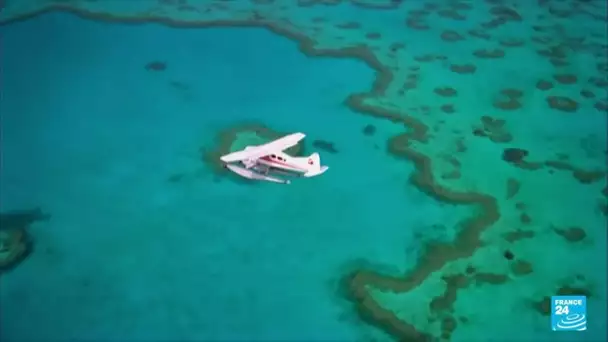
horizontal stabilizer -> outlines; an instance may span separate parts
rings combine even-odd
[[[306,177],[312,177],[320,175],[327,171],[330,168],[327,166],[321,166],[319,170],[314,170],[307,172],[302,176]]]

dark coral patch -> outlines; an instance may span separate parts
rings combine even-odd
[[[607,203],[604,201],[598,200],[597,207],[598,205],[598,209],[604,216],[608,216],[608,203]]]
[[[392,52],[396,52],[397,51],[405,48],[405,44],[404,43],[400,43],[396,42],[394,43],[393,43],[389,46],[389,50]]]
[[[455,31],[451,30],[446,30],[442,32],[440,38],[444,41],[449,42],[453,42],[460,41],[466,39],[462,35]]]
[[[479,58],[490,59],[504,58],[505,54],[504,50],[498,49],[491,49],[493,50],[485,49],[481,49],[473,52],[473,55]]]
[[[503,18],[495,18],[487,22],[482,23],[481,26],[484,28],[489,29],[493,29],[501,26],[508,22],[507,21],[507,20]]]
[[[552,58],[566,58],[567,56],[565,48],[564,48],[560,46],[555,46],[545,49],[537,50],[537,54],[538,54],[545,57]]]
[[[539,25],[533,25],[532,28],[534,31],[539,32],[546,32],[548,28],[548,27],[543,26]]]
[[[510,111],[511,110],[515,110],[521,108],[521,103],[516,99],[510,98],[512,99],[504,100],[496,100],[493,102],[493,106],[498,109]]]
[[[437,95],[445,97],[452,97],[457,95],[457,93],[456,89],[449,87],[442,87],[438,88],[435,88],[434,91]]]
[[[505,124],[505,120],[500,119],[496,119],[486,115],[481,117],[482,127],[475,127],[473,130],[473,135],[481,137],[488,137],[492,141],[496,143],[503,143],[508,142],[512,140],[512,136],[506,129]]]
[[[423,7],[424,7],[425,11],[426,10],[432,11],[435,10],[439,8],[439,5],[435,3],[429,2],[430,3],[425,3]]]
[[[367,36],[365,37],[371,40],[377,40],[381,38],[382,37],[380,33],[372,32],[373,33],[368,33],[364,36]]]
[[[409,90],[417,88],[417,83],[415,82],[407,82],[403,85],[402,89],[404,92],[405,94],[405,90]]]
[[[558,82],[562,84],[573,84],[577,82],[577,79],[576,75],[570,74],[556,74],[555,76],[554,74],[554,79]]]
[[[593,107],[602,112],[608,112],[608,102],[606,101],[598,101]]]
[[[443,105],[440,107],[441,111],[447,114],[452,114],[456,111],[455,110],[454,106],[450,104],[445,104],[447,105]]]
[[[553,66],[558,67],[562,67],[570,65],[568,64],[570,63],[566,60],[558,58],[550,58],[549,60]]]
[[[563,229],[555,227],[553,227],[553,229],[557,234],[561,236],[568,241],[568,242],[573,243],[579,242],[586,238],[586,233],[582,228],[578,227],[571,227]]]
[[[512,260],[514,259],[514,255],[510,250],[506,250],[503,254],[504,258],[508,260]]]
[[[507,162],[511,163],[516,164],[523,162],[526,156],[530,153],[526,150],[518,148],[507,148],[503,150],[502,159]]]
[[[456,142],[456,152],[459,153],[463,153],[467,151],[468,149],[464,142],[464,137],[460,137]]]
[[[510,265],[511,272],[516,275],[519,276],[527,275],[528,274],[533,273],[533,268],[531,264],[529,262],[521,260],[517,260]]]
[[[523,96],[523,91],[516,89],[511,88],[507,88],[500,91],[501,94],[507,96],[507,97],[516,99],[519,98]]]
[[[452,8],[456,10],[469,10],[473,8],[474,7],[470,4],[465,2],[459,1],[453,1],[455,2],[450,2],[448,5]]]
[[[457,11],[453,9],[442,9],[437,12],[437,13],[440,17],[447,18],[455,20],[466,20],[466,16],[465,16],[461,14]]]
[[[515,10],[511,8],[504,6],[495,6],[490,9],[490,13],[495,16],[505,20],[514,21],[521,21],[522,19],[521,15]]]
[[[475,273],[476,271],[475,267],[471,266],[473,265],[468,265],[465,270],[465,273],[469,275],[471,275]]]
[[[443,173],[441,176],[442,179],[460,179],[461,177],[461,172],[458,170],[452,170],[454,171]]]
[[[530,224],[532,220],[529,215],[525,213],[521,213],[520,216],[520,222],[525,225],[528,224]]]
[[[504,39],[499,41],[499,44],[505,47],[517,47],[522,46],[524,45],[524,41],[520,39],[512,38],[510,39]]]
[[[568,286],[563,286],[558,289],[557,294],[557,295],[561,296],[565,296],[582,295],[590,298],[593,297],[591,291],[585,288]]]
[[[157,61],[152,61],[154,62],[147,63],[145,67],[146,70],[151,71],[162,71],[166,70],[167,66],[165,62]]]
[[[596,77],[593,77],[589,78],[588,82],[594,85],[599,88],[604,88],[608,87],[608,80],[602,78]]]
[[[487,40],[491,39],[491,35],[482,30],[478,29],[472,29],[474,30],[469,30],[468,32],[471,36],[482,39]]]
[[[574,168],[571,164],[567,169],[574,171],[573,172],[573,177],[582,184],[590,184],[600,180],[604,179],[605,173],[601,171],[588,171]]]
[[[417,78],[418,76],[414,74],[409,74],[407,80],[402,87],[402,89],[407,89],[405,90],[411,89],[415,89],[417,86]]]
[[[406,26],[409,28],[417,30],[426,30],[430,29],[430,26],[423,21],[416,19],[410,19],[406,20]]]
[[[335,25],[337,28],[350,30],[354,29],[358,29],[362,26],[361,25],[360,23],[351,21],[352,22],[347,22]]]
[[[576,112],[578,109],[578,104],[576,101],[564,96],[550,96],[546,99],[550,108],[560,111],[565,112]]]
[[[184,176],[184,174],[180,173],[176,173],[178,174],[174,174],[168,177],[167,181],[170,183],[176,183],[182,180]]]
[[[545,296],[540,300],[532,303],[532,308],[543,316],[549,316],[551,309],[551,298],[547,296]]]
[[[556,17],[563,18],[568,18],[573,14],[576,12],[571,8],[565,9],[567,8],[561,8],[550,6],[549,9],[549,13],[554,16]]]
[[[553,88],[553,84],[551,82],[544,80],[539,80],[536,84],[536,88],[540,90],[548,90]]]
[[[581,90],[580,92],[581,96],[585,97],[586,98],[595,98],[595,94],[591,91],[587,90]]]
[[[519,230],[519,229],[514,231],[506,233],[502,235],[505,240],[510,243],[526,239],[530,239],[535,237],[535,232],[531,230]]]
[[[457,326],[457,321],[451,316],[447,316],[442,319],[441,324],[441,330],[442,332],[441,337],[444,339],[449,340],[451,337],[451,335],[456,328]]]
[[[333,154],[338,153],[338,151],[335,147],[333,143],[325,140],[314,140],[313,142],[313,146],[320,149]]]
[[[480,273],[482,272],[475,274],[474,278],[476,286],[477,285],[481,285],[485,284],[498,285],[506,283],[509,279],[506,275],[502,274],[492,273]]]
[[[534,36],[530,39],[533,41],[540,44],[546,45],[552,42],[552,37],[544,36]]]
[[[449,310],[453,305],[457,298],[457,294],[458,290],[462,288],[466,288],[469,284],[469,279],[465,275],[459,274],[454,275],[446,276],[441,277],[446,284],[445,292],[442,295],[434,297],[430,302],[429,307],[432,312],[440,312]]]
[[[514,197],[519,191],[521,185],[519,181],[513,178],[509,178],[507,181],[507,192],[506,199],[510,199]]]
[[[459,65],[455,64],[451,64],[449,69],[453,72],[460,74],[471,74],[475,73],[476,69],[477,69],[475,65],[469,64],[465,64]]]
[[[363,134],[367,136],[371,136],[375,134],[376,130],[376,128],[374,125],[368,124],[363,129]]]

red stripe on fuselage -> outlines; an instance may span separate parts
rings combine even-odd
[[[299,170],[304,171],[308,171],[305,169],[301,168],[301,167],[290,164],[276,160],[273,159],[268,156],[264,156],[266,157],[259,158],[261,159],[272,164],[276,164],[281,166],[285,166],[290,168]]]

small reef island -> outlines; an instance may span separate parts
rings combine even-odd
[[[37,221],[48,219],[48,215],[42,213],[41,209],[30,209],[32,210],[14,211],[0,213],[0,275],[4,272],[11,270],[19,264],[31,253],[33,246],[33,242],[27,230],[31,224]]]
[[[221,174],[225,171],[219,157],[236,151],[243,150],[246,146],[263,144],[279,138],[287,134],[274,131],[269,128],[259,124],[244,124],[222,132],[216,137],[215,149],[211,150],[201,149],[201,155],[203,162],[212,168],[213,172]],[[294,156],[301,156],[304,152],[303,144],[300,143],[284,152]]]
[[[475,207],[476,216],[462,218],[461,227],[453,241],[429,244],[415,266],[400,276],[362,267],[343,275],[340,293],[351,302],[359,318],[401,341],[481,341],[511,334],[513,326],[504,322],[514,317],[549,329],[550,297],[556,295],[586,295],[588,315],[599,323],[606,318],[606,217],[608,213],[607,160],[608,60],[606,4],[602,1],[556,1],[448,0],[426,1],[372,0],[251,0],[227,1],[163,0],[108,2],[99,0],[5,0],[0,25],[8,25],[46,12],[65,11],[90,19],[131,23],[153,22],[179,27],[262,27],[298,42],[305,55],[360,59],[377,72],[368,92],[351,94],[344,103],[357,113],[403,126],[402,132],[389,138],[387,153],[415,166],[410,182],[427,195],[446,203]],[[220,134],[215,150],[202,150],[202,159],[220,172],[217,155],[281,136],[263,125],[245,125]],[[24,232],[20,225],[13,230],[0,230],[0,267],[17,259],[25,252]],[[607,328],[600,323],[585,333],[589,342],[605,336]],[[150,71],[165,69],[161,62],[149,66]],[[373,136],[375,128],[368,126],[362,135]],[[329,143],[316,144],[332,151]]]

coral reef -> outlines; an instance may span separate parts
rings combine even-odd
[[[376,130],[376,128],[374,125],[368,124],[363,129],[363,134],[367,136],[371,136],[375,134]]]
[[[26,258],[31,253],[33,245],[30,237],[27,232],[27,228],[34,222],[44,220],[48,220],[50,216],[45,214],[39,209],[33,209],[31,210],[15,211],[0,213],[0,273],[11,270]]]
[[[154,61],[147,64],[146,63],[145,69],[149,71],[162,71],[166,70],[167,66],[165,62],[158,61]]]
[[[14,228],[12,229],[4,229],[0,230],[0,272],[13,268],[15,266],[25,258],[30,253],[30,248],[29,237],[24,229]]]
[[[314,140],[312,144],[313,146],[314,147],[322,150],[326,152],[334,154],[339,152],[338,151],[332,142],[324,140]]]
[[[501,119],[496,119],[489,116],[483,116],[480,118],[481,122],[481,128],[479,125],[475,126],[472,133],[476,136],[489,138],[492,141],[496,143],[504,143],[512,141],[512,135],[507,131],[505,127],[506,121]]]
[[[548,105],[553,109],[565,112],[576,112],[579,106],[577,102],[567,97],[561,96],[548,96],[547,101]]]

